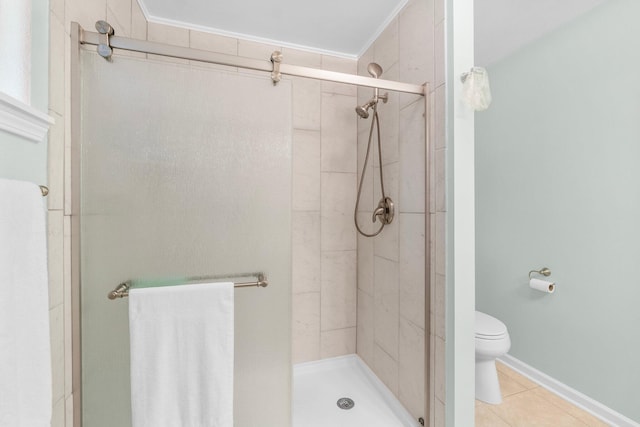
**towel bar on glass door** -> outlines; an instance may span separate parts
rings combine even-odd
[[[248,282],[235,282],[233,286],[237,288],[248,287],[268,287],[268,282],[264,274],[260,273],[256,273],[254,274],[250,274],[231,276],[232,277],[243,277],[254,276],[259,280]],[[108,298],[112,300],[119,298],[128,297],[132,284],[131,280],[120,284],[108,294]],[[229,276],[201,276],[197,277],[192,277],[182,280],[186,282],[191,282],[208,280],[213,279],[221,279],[231,277]]]

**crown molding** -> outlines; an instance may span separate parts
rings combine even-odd
[[[22,102],[0,91],[0,130],[17,135],[32,141],[39,142],[43,140],[48,132],[49,126],[54,124],[53,118]]]

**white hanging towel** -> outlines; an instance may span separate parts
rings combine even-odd
[[[37,185],[25,182],[0,179],[0,427],[49,427],[51,422],[52,393],[47,258],[45,215],[42,193]]]
[[[134,289],[129,290],[129,316],[130,328],[132,417],[133,427],[233,427],[234,289],[234,283],[210,283]]]

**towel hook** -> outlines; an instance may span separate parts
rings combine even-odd
[[[542,275],[546,277],[550,276],[551,275],[551,271],[549,268],[545,267],[541,268],[543,269],[537,270],[531,270],[529,273],[529,279],[531,279],[531,275],[534,273]]]

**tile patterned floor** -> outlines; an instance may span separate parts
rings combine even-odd
[[[575,427],[607,427],[608,425],[590,414],[564,400],[502,364],[497,362],[499,379],[503,396],[503,403],[499,405],[491,405],[476,400],[476,408],[475,423],[476,427]]]

